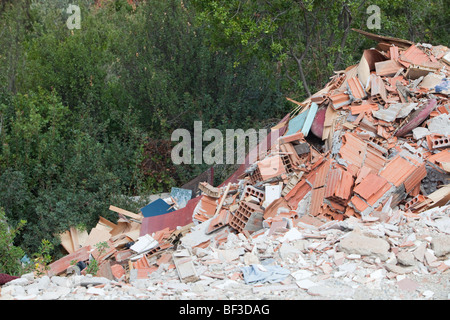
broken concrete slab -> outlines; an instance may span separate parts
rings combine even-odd
[[[390,246],[388,242],[383,239],[379,238],[374,238],[365,236],[359,232],[353,231],[347,235],[347,236],[340,240],[339,247],[340,250],[345,252],[348,254],[358,254],[364,256],[372,256],[379,257],[383,262],[389,258],[389,252]]]
[[[431,242],[431,247],[437,257],[441,257],[447,255],[450,251],[450,235],[441,235],[437,237],[433,237],[432,241]]]

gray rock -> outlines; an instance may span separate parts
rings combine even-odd
[[[347,236],[340,241],[338,248],[348,254],[358,254],[364,256],[372,256],[379,257],[382,261],[386,261],[389,257],[389,252],[390,246],[388,242],[380,238],[367,237],[355,230]]]
[[[33,283],[25,287],[26,292],[27,290],[28,295],[38,295],[40,291],[39,287],[37,283]]]
[[[260,263],[260,261],[258,257],[252,253],[250,252],[248,252],[244,254],[243,259],[245,265],[258,264]]]
[[[398,253],[396,257],[398,263],[404,266],[411,266],[415,265],[415,258],[413,254],[413,253],[406,251],[402,251]]]
[[[439,257],[447,255],[450,251],[450,235],[441,235],[443,236],[434,237],[431,242],[431,247],[433,250],[435,255]]]
[[[111,280],[108,279],[103,277],[90,277],[86,276],[80,281],[80,285],[83,286],[87,287],[90,286],[95,286],[103,284],[107,284],[110,283]]]
[[[51,282],[49,277],[45,275],[38,280],[37,284],[39,289],[41,290],[45,290],[49,287]]]
[[[417,268],[413,267],[404,267],[397,265],[390,264],[386,264],[385,267],[387,271],[393,272],[397,274],[407,274],[412,272]]]
[[[28,273],[24,274],[20,277],[26,279],[30,282],[34,280],[35,278],[35,276],[33,272]]]
[[[24,286],[29,284],[31,282],[25,278],[17,278],[4,284],[4,287],[11,286],[11,285],[16,286]]]
[[[67,288],[72,286],[72,284],[70,280],[66,277],[55,276],[51,277],[51,282],[56,285],[59,286],[63,287],[67,287]]]

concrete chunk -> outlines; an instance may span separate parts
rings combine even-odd
[[[380,238],[374,238],[365,236],[357,231],[352,231],[348,236],[341,240],[339,246],[340,250],[345,252],[348,254],[358,254],[364,256],[374,256],[379,257],[383,262],[389,258],[389,252],[390,246],[388,242]]]
[[[444,236],[439,236],[432,239],[431,243],[431,247],[434,251],[434,254],[438,257],[447,255],[450,251],[450,235],[442,235]]]

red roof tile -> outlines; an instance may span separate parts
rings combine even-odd
[[[442,168],[441,162],[450,162],[450,151],[449,149],[445,149],[445,150],[439,152],[431,156],[429,156],[427,160],[432,163]]]
[[[343,144],[339,152],[340,157],[349,163],[356,165],[359,169],[362,165],[366,154],[367,144],[363,140],[359,139],[356,135],[349,133],[345,133],[342,138]]]
[[[380,175],[393,184],[397,187],[401,185],[415,170],[415,166],[399,155],[398,155],[393,159],[381,170]]]
[[[322,206],[324,198],[325,190],[325,188],[321,187],[323,188],[313,189],[312,192],[311,198],[310,215],[311,213],[314,217],[315,216],[319,215],[321,206]]]
[[[368,208],[369,206],[367,203],[358,196],[356,195],[355,195],[351,198],[350,202],[354,207],[357,212],[361,212]]]
[[[405,191],[409,194],[416,186],[420,184],[421,180],[426,177],[427,173],[424,163],[414,170],[414,172],[404,181]]]
[[[332,107],[336,110],[341,108],[346,105],[348,105],[351,101],[351,100],[350,96],[346,93],[337,93],[335,94],[329,96],[329,97],[332,103]]]
[[[258,163],[258,167],[263,180],[265,180],[278,176],[283,173],[286,172],[282,160],[280,156],[275,156],[264,159]]]
[[[340,168],[336,168],[331,170],[328,176],[327,183],[325,191],[325,198],[332,198],[330,199],[338,198],[344,200],[348,200],[351,194],[353,186],[354,180],[352,174]]]
[[[376,110],[375,111],[379,109],[377,104],[373,103],[374,104],[369,103],[365,103],[363,104],[350,106],[350,108],[352,115],[356,115],[361,113],[368,112],[374,110]]]
[[[431,61],[427,55],[420,49],[414,45],[412,45],[399,56],[399,59],[401,63],[407,67],[411,64],[420,65],[426,62],[430,62]]]
[[[325,185],[328,173],[329,172],[332,161],[332,159],[329,159],[323,163],[316,171],[315,169],[315,177],[313,187],[314,189],[322,187]]]
[[[379,76],[394,76],[402,67],[399,63],[393,60],[388,60],[384,61],[375,63],[376,74]]]
[[[389,56],[391,60],[397,60],[399,56],[399,50],[397,46],[390,46],[389,51]]]
[[[376,172],[383,168],[386,162],[386,160],[384,156],[379,151],[374,148],[369,144],[367,148],[366,157],[364,161],[364,165],[371,169],[372,169]]]
[[[387,183],[386,179],[377,175],[378,174],[370,173],[363,179],[363,181],[354,188],[354,192],[359,194],[362,198],[367,200],[368,199],[379,190]]]
[[[285,197],[292,209],[297,209],[299,201],[303,199],[304,197],[312,188],[306,181],[306,179],[302,179]]]
[[[352,77],[347,80],[348,87],[350,91],[352,97],[357,100],[365,98],[367,96],[363,86],[361,83],[361,82],[358,77]]]

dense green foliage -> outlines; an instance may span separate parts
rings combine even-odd
[[[114,221],[117,216],[108,210],[110,203],[135,212],[143,203],[131,201],[131,197],[155,192],[170,191],[170,186],[180,186],[206,169],[207,165],[173,165],[170,158],[171,134],[177,127],[193,131],[194,121],[203,121],[203,128],[241,129],[269,127],[292,107],[284,100],[286,96],[301,100],[325,84],[334,71],[359,61],[361,49],[374,44],[351,31],[351,27],[365,29],[367,3],[363,1],[294,1],[290,0],[256,1],[165,0],[141,1],[0,0],[0,207],[4,208],[7,217],[0,224],[21,225],[22,232],[12,240],[14,262],[19,254],[38,252],[43,239],[50,240],[49,246],[57,248],[58,238],[54,236],[72,226],[90,229],[97,223],[99,215]],[[380,6],[382,17],[380,33],[435,44],[448,44],[448,10],[443,1],[382,0],[371,3]],[[73,2],[81,8],[81,29],[67,28],[67,7]],[[222,167],[218,176],[219,182],[231,172]]]
[[[19,247],[14,245],[14,238],[19,234],[20,230],[26,223],[23,219],[15,228],[11,228],[8,224],[4,210],[0,207],[0,273],[5,273],[10,275],[17,276],[21,274],[22,267],[20,259],[24,256],[24,250]]]
[[[242,52],[241,59],[257,56],[267,62],[276,63],[282,76],[286,80],[283,92],[288,92],[300,99],[321,89],[335,70],[345,68],[360,60],[362,50],[374,45],[373,41],[369,41],[350,29],[353,28],[418,42],[447,45],[449,41],[449,7],[444,0],[393,0],[389,1],[383,0],[366,1],[356,0],[334,0],[330,1],[298,0],[249,1],[245,0],[190,0],[197,12],[197,18],[205,26],[212,44],[218,48],[233,48]],[[380,11],[380,29],[369,30],[367,23],[374,11],[366,11],[370,6],[377,6]]]

